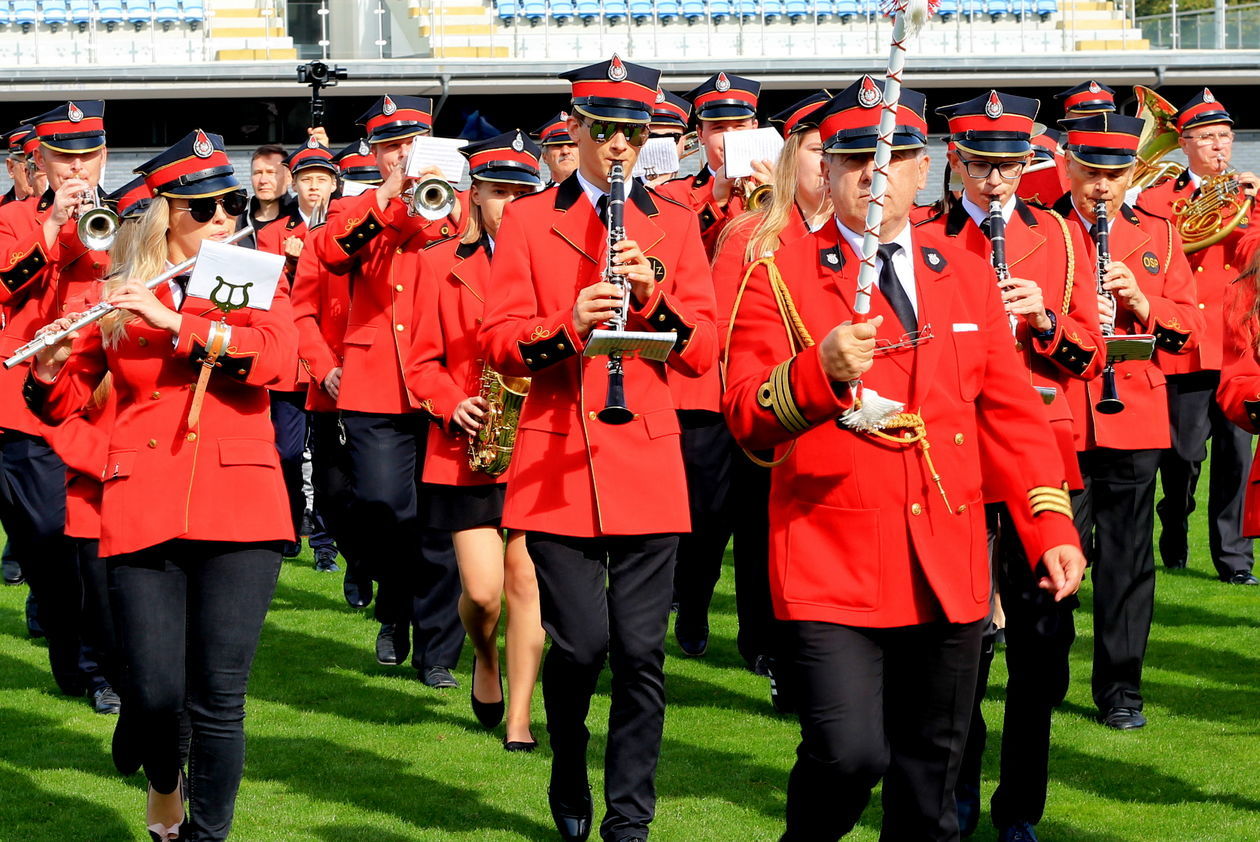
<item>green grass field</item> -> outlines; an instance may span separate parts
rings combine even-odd
[[[407,842],[418,840],[554,840],[545,795],[549,762],[540,699],[535,700],[536,733],[545,745],[533,755],[509,755],[476,724],[467,704],[468,650],[457,674],[466,687],[441,693],[419,685],[410,669],[378,667],[371,653],[376,626],[364,612],[347,609],[340,595],[340,575],[317,575],[306,558],[285,565],[254,669],[248,706],[248,758],[233,838],[244,841]],[[1048,814],[1039,829],[1044,842],[1257,842],[1260,834],[1260,588],[1225,587],[1209,575],[1200,520],[1189,572],[1159,572],[1156,618],[1144,679],[1150,725],[1140,733],[1112,733],[1094,722],[1088,684],[1091,644],[1088,584],[1083,591],[1070,697],[1055,721]],[[704,660],[684,659],[670,637],[667,669],[669,700],[654,840],[775,840],[779,834],[786,780],[797,738],[796,722],[771,712],[765,681],[743,670],[734,646],[734,605],[728,568],[715,603],[713,646]],[[25,587],[0,590],[0,842],[110,842],[143,839],[144,778],[119,779],[107,755],[114,718],[95,715],[85,701],[57,695],[41,644],[25,639],[22,613]],[[999,656],[985,707],[993,740],[999,736],[1005,669]],[[608,705],[601,695],[592,710],[593,752],[601,752]],[[876,797],[853,840],[877,840],[880,812]],[[986,762],[985,809],[997,763],[992,750]],[[985,817],[974,839],[989,842],[995,837]],[[593,769],[598,821],[601,775]]]

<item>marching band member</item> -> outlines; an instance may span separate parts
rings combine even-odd
[[[926,180],[924,97],[901,89],[880,237],[879,291],[871,290],[871,321],[855,325],[853,305],[882,99],[880,84],[867,75],[831,100],[819,116],[835,222],[785,246],[752,272],[732,320],[724,408],[736,439],[748,449],[775,449],[770,502],[771,582],[777,616],[789,623],[802,740],[788,785],[786,842],[839,839],[857,824],[876,782],[884,776],[882,839],[950,840],[959,838],[953,790],[970,711],[989,596],[982,477],[1013,507],[1023,507],[1033,528],[1024,536],[1030,559],[1041,561],[1040,586],[1062,600],[1075,591],[1085,564],[1071,522],[1063,469],[1046,419],[1013,351],[1008,321],[989,268],[942,236],[908,225],[913,196]],[[834,422],[858,400],[850,384],[859,378],[882,395],[905,400],[917,415],[897,417],[909,427],[864,433]]]
[[[1111,263],[1099,268],[1104,293],[1099,294],[1099,323],[1114,323],[1115,334],[1154,334],[1157,350],[1152,360],[1119,362],[1113,370],[1123,409],[1112,415],[1096,410],[1104,380],[1069,382],[1069,397],[1077,427],[1084,435],[1077,441],[1085,492],[1073,502],[1082,541],[1091,557],[1094,594],[1094,630],[1093,695],[1102,723],[1117,730],[1144,727],[1141,675],[1154,600],[1155,577],[1152,544],[1155,477],[1161,451],[1170,445],[1164,369],[1170,356],[1187,352],[1197,345],[1204,324],[1194,298],[1194,281],[1175,229],[1164,219],[1126,205],[1124,199],[1133,172],[1142,120],[1106,112],[1062,122],[1068,133],[1068,173],[1071,189],[1053,207],[1084,239],[1088,264],[1098,266],[1094,232],[1096,203],[1106,202]]]
[[[497,637],[502,602],[506,593],[508,615],[505,646],[508,666],[508,709],[504,747],[510,751],[531,751],[537,746],[530,729],[530,709],[544,642],[535,572],[521,531],[508,532],[505,547],[501,527],[506,477],[470,468],[470,438],[491,421],[515,428],[515,417],[495,419],[483,391],[483,377],[497,375],[486,366],[476,332],[485,312],[491,263],[504,209],[512,200],[540,189],[539,148],[518,130],[462,147],[472,178],[470,223],[461,237],[445,240],[417,253],[408,253],[400,272],[417,274],[418,320],[407,370],[407,386],[436,422],[428,437],[423,479],[430,494],[429,527],[451,531],[463,586],[458,609],[476,656],[470,690],[472,710],[484,727],[495,728],[504,717],[504,700]],[[501,405],[494,412],[512,411]]]
[[[332,157],[338,167],[341,177],[345,180],[373,186],[381,184],[382,178],[376,160],[366,139],[360,139],[344,148]]]
[[[1189,516],[1195,507],[1195,490],[1211,437],[1211,463],[1208,502],[1208,535],[1211,560],[1220,579],[1231,584],[1260,585],[1251,571],[1254,563],[1252,543],[1241,531],[1245,484],[1252,458],[1252,435],[1228,421],[1213,397],[1220,382],[1223,347],[1223,291],[1245,267],[1238,248],[1245,235],[1260,224],[1260,210],[1254,203],[1260,180],[1252,171],[1234,174],[1239,185],[1226,189],[1238,203],[1251,196],[1254,204],[1238,226],[1222,240],[1186,255],[1194,276],[1198,308],[1205,321],[1205,331],[1197,347],[1183,355],[1165,360],[1173,445],[1160,456],[1162,498],[1155,508],[1161,524],[1159,552],[1166,568],[1181,568],[1187,565]],[[1138,206],[1178,223],[1186,215],[1176,207],[1198,199],[1204,180],[1228,172],[1234,148],[1233,119],[1209,89],[1205,88],[1189,100],[1173,118],[1179,136],[1178,143],[1190,166],[1141,193]]]
[[[535,130],[533,134],[542,150],[542,162],[547,165],[550,186],[565,180],[578,166],[577,149],[573,139],[568,132],[569,113],[561,111]]]
[[[686,138],[691,112],[691,103],[679,96],[661,88],[657,93],[649,126],[649,138],[666,137],[674,141],[680,162],[686,155]],[[656,187],[675,177],[677,173],[661,173],[644,179],[647,186]]]
[[[100,553],[107,558],[112,604],[128,679],[124,701],[131,733],[115,737],[115,764],[128,775],[142,765],[150,784],[145,820],[153,839],[223,840],[228,837],[244,760],[243,707],[249,669],[280,567],[280,545],[293,538],[264,386],[283,377],[297,348],[288,298],[281,287],[266,310],[247,307],[220,314],[213,302],[188,295],[177,279],[151,292],[143,281],[195,254],[203,241],[229,237],[246,202],[219,137],[198,130],[138,168],[156,197],[143,215],[130,252],[120,256],[105,292],[118,311],[39,354],[26,381],[26,401],[50,424],[69,417],[85,406],[107,372],[117,396],[117,418],[110,433],[102,499]],[[180,719],[185,713],[191,726],[187,773],[190,816],[183,805]]]
[[[31,127],[24,124],[8,132],[4,137],[9,153],[6,157],[6,169],[12,183],[11,187],[0,199],[0,206],[16,201],[22,201],[36,195],[36,190],[30,179],[30,170],[23,148],[23,141],[34,133]]]
[[[107,252],[84,243],[78,232],[78,216],[102,197],[99,185],[107,154],[102,101],[69,101],[29,121],[35,132],[25,142],[28,154],[47,175],[49,188],[39,199],[0,206],[0,302],[5,330],[0,338],[0,353],[7,357],[32,338],[36,330],[64,313],[78,311],[98,300],[100,281],[110,262]],[[80,661],[81,642],[77,630],[82,607],[75,547],[65,538],[66,468],[41,435],[38,421],[27,408],[20,392],[26,367],[0,370],[0,516],[39,608],[39,619],[48,642],[52,673],[63,693],[77,696],[97,691],[107,682],[98,672],[85,671]]]
[[[1232,422],[1251,434],[1260,433],[1260,319],[1258,267],[1253,254],[1242,276],[1225,286],[1223,303],[1224,323],[1223,358],[1220,383],[1216,391],[1216,400],[1221,410]],[[1260,536],[1260,495],[1256,491],[1260,476],[1260,461],[1253,461],[1249,475],[1241,525],[1241,535],[1251,538]]]
[[[551,810],[562,840],[585,840],[590,832],[593,810],[586,769],[588,707],[607,657],[613,673],[607,746],[604,759],[606,814],[599,831],[607,842],[644,842],[655,810],[654,778],[664,722],[664,648],[678,535],[690,528],[678,418],[666,371],[699,377],[717,360],[712,287],[694,212],[655,194],[630,177],[640,147],[645,141],[660,73],[613,56],[612,60],[561,74],[574,85],[569,131],[578,146],[579,170],[556,187],[512,202],[500,228],[480,335],[489,365],[505,376],[532,376],[509,471],[502,526],[523,532],[537,572],[543,624],[552,640],[543,668],[544,699],[553,758],[549,794]],[[599,420],[609,386],[608,360],[582,356],[591,329],[615,317],[623,287],[599,279],[612,250],[617,255],[614,273],[623,276],[629,300],[628,331],[672,331],[678,337],[664,364],[628,356],[624,362],[624,396],[634,416],[618,426]],[[613,164],[623,165],[627,195],[624,207],[625,240],[612,245],[602,219]]]
[[[1070,229],[1058,214],[1028,205],[1018,197],[1022,172],[1034,158],[1031,136],[1039,104],[1036,100],[992,90],[968,101],[936,109],[949,120],[951,148],[947,162],[964,187],[958,203],[915,230],[930,230],[992,264],[995,250],[1004,257],[1003,271],[1008,275],[1001,297],[1013,321],[1014,344],[1030,383],[1053,396],[1044,408],[1057,442],[1060,460],[1071,491],[1083,487],[1075,452],[1073,420],[1066,395],[1068,381],[1097,377],[1104,365],[1103,341],[1098,323],[1095,282],[1079,230]],[[1074,595],[1058,601],[1039,587],[1009,510],[1000,502],[987,506],[990,536],[995,543],[992,566],[1005,615],[1006,659],[1009,674],[1004,712],[999,785],[993,798],[991,816],[1000,841],[1037,842],[1034,828],[1045,810],[1052,710],[1063,702],[1069,684],[1068,657],[1075,635],[1073,612],[1079,603]],[[991,626],[985,635],[970,728],[957,787],[961,833],[969,836],[979,820],[980,776],[987,729],[980,709],[994,652],[996,628]]]
[[[435,689],[459,686],[450,670],[457,664],[464,635],[457,612],[459,580],[449,533],[426,528],[421,478],[428,420],[408,394],[402,367],[412,343],[414,276],[399,272],[398,252],[417,249],[456,232],[457,218],[429,221],[411,215],[402,195],[407,182],[406,163],[413,139],[431,131],[431,101],[425,97],[384,95],[360,119],[385,181],[373,190],[341,201],[332,206],[324,235],[313,240],[317,259],[335,273],[348,274],[351,294],[343,343],[344,361],[325,375],[324,390],[335,394],[353,477],[352,552],[376,566],[376,616],[381,625],[376,642],[377,661],[388,666],[404,663],[410,651],[420,680]]]

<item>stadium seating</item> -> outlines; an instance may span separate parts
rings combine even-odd
[[[36,4],[35,0],[14,0],[13,7],[13,23],[20,26],[23,32],[28,32],[30,29],[38,24],[38,18]]]
[[[784,5],[786,14],[792,24],[797,24],[810,19],[809,6],[807,0],[786,0]]]
[[[137,32],[142,30],[145,25],[152,21],[152,10],[149,0],[125,0],[124,6],[127,22],[131,24]]]
[[[682,0],[681,5],[682,14],[689,25],[694,25],[705,21],[707,12],[704,0]]]
[[[43,0],[41,7],[43,22],[53,32],[58,32],[68,21],[69,15],[66,0]]]
[[[602,9],[598,0],[576,0],[575,6],[577,15],[582,22],[584,26],[590,26],[598,21],[602,13]]]
[[[783,17],[784,5],[782,0],[763,0],[762,5],[762,15],[763,21],[767,24],[776,23]]]
[[[69,7],[70,22],[76,26],[80,32],[84,32],[91,23],[94,9],[92,0],[70,0]]]
[[[710,0],[708,9],[710,18],[714,24],[718,24],[726,22],[732,15],[732,8],[731,3],[726,0]]]
[[[954,18],[958,11],[958,0],[941,0],[937,8],[937,14],[942,22],[948,22]]]
[[[1011,13],[1011,6],[1008,0],[987,0],[986,7],[987,14],[992,22],[996,23]]]
[[[606,22],[610,25],[619,25],[627,21],[628,11],[626,0],[606,0],[603,4],[603,15]]]
[[[510,26],[514,23],[517,13],[517,5],[515,0],[499,0],[496,4],[496,16],[504,26]]]
[[[190,29],[195,30],[205,21],[205,12],[203,0],[183,0],[182,5],[184,21]]]
[[[859,14],[859,8],[857,0],[835,0],[833,5],[834,11],[834,16],[844,23],[848,23],[854,20]]]
[[[160,23],[163,31],[168,31],[181,21],[178,0],[155,0],[153,19],[156,25]]]
[[[524,0],[521,5],[521,14],[528,22],[531,27],[535,27],[544,22],[548,14],[548,10],[546,5],[545,0]]]
[[[574,15],[574,5],[572,0],[553,0],[550,4],[550,11],[553,21],[561,26],[565,25],[571,21]]]
[[[8,26],[12,21],[12,8],[9,0],[0,0],[0,26]]]
[[[656,15],[661,24],[666,25],[676,22],[680,14],[680,5],[678,0],[657,0],[656,7]]]

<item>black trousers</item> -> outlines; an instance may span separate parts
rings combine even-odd
[[[295,534],[300,545],[302,519],[306,506],[302,471],[307,435],[307,414],[304,407],[306,396],[304,391],[281,392],[270,391],[271,418],[276,438],[276,444],[289,501]]]
[[[181,719],[185,716],[191,731],[188,753],[189,838],[204,842],[227,839],[244,763],[244,699],[251,665],[280,569],[280,544],[246,544],[175,540],[135,553],[110,558],[107,562],[111,601],[125,674],[122,691],[124,713],[117,726],[128,732],[120,741],[137,753],[155,790],[169,794],[178,784],[181,765]]]
[[[802,738],[788,784],[785,832],[780,842],[835,842],[856,826],[878,780],[884,778],[882,842],[952,842],[959,839],[955,786],[971,713],[982,636],[986,621],[963,624],[940,622],[889,629],[862,628],[819,622],[791,622],[795,694],[801,723]]]
[[[678,627],[694,632],[706,631],[709,610],[715,587],[720,577],[724,554],[732,533],[731,500],[732,439],[721,415],[713,412],[694,410],[680,410],[681,445],[687,479],[692,532],[680,536],[674,578],[674,588],[678,606]]]
[[[1008,678],[1003,723],[999,785],[991,803],[991,819],[998,828],[1024,822],[1037,825],[1045,811],[1052,711],[1062,703],[1069,687],[1069,652],[1075,638],[1073,611],[1080,604],[1075,595],[1059,602],[1037,585],[1044,568],[1032,569],[1003,504],[990,504],[986,509],[993,551],[991,558],[1006,619],[1005,635]],[[978,798],[987,731],[980,704],[987,689],[989,670],[994,654],[994,634],[985,633],[969,732],[957,787],[960,794],[967,788]]]
[[[738,621],[737,647],[744,659],[752,665],[760,655],[772,655],[778,658],[787,636],[782,623],[775,619],[769,586],[769,518],[770,470],[752,462],[732,440],[732,484],[733,554],[736,602]],[[787,679],[783,676],[775,676],[780,683]]]
[[[99,542],[95,540],[71,539],[75,548],[81,593],[81,609],[78,615],[78,635],[80,642],[79,671],[86,684],[86,691],[90,694],[102,686],[118,684],[121,670],[118,654],[116,637],[109,600],[106,562],[98,554]]]
[[[353,500],[349,510],[357,556],[369,561],[375,579],[380,583],[376,604],[376,617],[381,623],[410,624],[414,631],[412,663],[419,671],[432,666],[453,667],[457,664],[465,633],[457,611],[461,587],[450,533],[428,528],[421,477],[429,419],[425,414],[384,415],[346,412],[342,416],[353,483]]]
[[[52,674],[61,690],[70,695],[83,695],[90,680],[80,670],[81,641],[79,631],[83,600],[76,547],[65,535],[66,501],[66,466],[44,439],[5,429],[0,437],[0,521],[22,563],[26,580],[39,607],[39,620],[47,640]]]
[[[578,538],[530,532],[526,542],[537,571],[543,625],[552,640],[542,670],[542,685],[555,774],[584,776],[589,732],[585,724],[591,699],[607,658],[612,675],[607,747],[604,760],[606,813],[600,832],[609,841],[637,830],[645,836],[655,811],[655,772],[660,753],[665,707],[664,678],[664,647],[678,539],[676,535],[621,536]]]
[[[1142,709],[1141,674],[1153,613],[1155,586],[1153,535],[1155,481],[1160,457],[1160,450],[1130,451],[1098,448],[1078,454],[1085,490],[1073,500],[1077,528],[1091,566],[1090,575],[1093,583],[1094,657],[1092,681],[1094,703],[1102,713],[1116,706]]]
[[[1242,519],[1246,482],[1252,462],[1252,435],[1233,424],[1226,418],[1215,400],[1215,391],[1220,379],[1218,371],[1203,371],[1189,374],[1170,375],[1167,380],[1171,427],[1172,448],[1162,451],[1159,466],[1163,496],[1155,508],[1161,523],[1160,551],[1165,563],[1187,560],[1189,517],[1195,508],[1195,493],[1203,461],[1208,457],[1207,442],[1211,439],[1211,465],[1208,502],[1209,543],[1212,562],[1220,578],[1229,579],[1234,573],[1251,571],[1254,562],[1252,540],[1242,537]]]

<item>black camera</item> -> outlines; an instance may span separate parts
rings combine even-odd
[[[317,88],[335,86],[339,81],[347,78],[347,70],[341,67],[331,66],[322,61],[312,61],[297,67],[298,83],[310,85]]]

